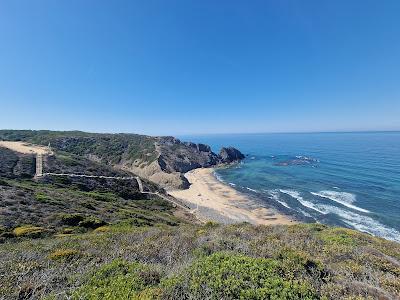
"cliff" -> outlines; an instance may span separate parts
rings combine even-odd
[[[65,132],[49,131],[7,130],[0,130],[0,140],[23,141],[46,146],[50,144],[52,150],[59,154],[67,155],[89,160],[98,164],[107,165],[114,169],[132,173],[149,180],[165,188],[185,188],[189,185],[183,174],[195,168],[215,166],[222,163],[232,163],[245,157],[236,148],[222,148],[219,155],[215,154],[208,145],[183,142],[173,137],[155,137],[133,134],[110,134],[88,133],[76,131]]]
[[[1,277],[0,292],[1,299],[189,299],[399,299],[400,287],[400,244],[353,230],[316,224],[256,226],[246,223],[222,225],[211,222],[199,225],[193,218],[194,209],[189,212],[167,201],[155,184],[143,179],[143,188],[154,192],[142,193],[137,181],[122,181],[107,179],[57,177],[47,176],[40,180],[30,180],[35,172],[35,155],[23,154],[0,147],[0,271]],[[233,162],[244,158],[240,152],[232,148],[225,148],[217,155],[206,145],[181,142],[172,137],[151,137],[131,135],[103,135],[82,133],[38,132],[9,132],[0,134],[5,139],[19,139],[46,146],[50,141],[54,154],[45,156],[44,167],[46,171],[98,174],[106,176],[132,176],[131,169],[148,169],[152,164],[159,174],[172,177],[197,167]],[[131,171],[121,170],[124,166]]]

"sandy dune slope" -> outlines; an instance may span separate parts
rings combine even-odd
[[[43,155],[47,154],[51,154],[51,152],[48,147],[30,144],[24,142],[14,141],[0,141],[0,147],[4,147],[17,152],[25,154],[41,154]]]

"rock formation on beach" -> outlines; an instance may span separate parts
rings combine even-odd
[[[223,147],[221,150],[219,155],[222,162],[225,163],[230,163],[239,161],[245,158],[245,157],[240,151],[233,147],[229,147],[227,148]]]

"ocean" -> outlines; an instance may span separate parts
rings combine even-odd
[[[284,213],[294,216],[303,222],[317,222],[351,228],[388,239],[400,242],[400,132],[364,132],[360,133],[304,133],[282,134],[241,134],[181,136],[181,140],[209,144],[216,153],[223,146],[234,146],[247,156],[242,163],[215,171],[217,178],[242,192],[250,195]]]

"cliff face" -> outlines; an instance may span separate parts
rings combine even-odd
[[[157,160],[148,165],[144,165],[142,161],[138,161],[139,165],[137,164],[130,165],[129,161],[122,165],[123,169],[130,170],[166,188],[187,188],[190,184],[182,174],[194,169],[204,167],[211,167],[223,163],[231,163],[244,158],[244,155],[238,150],[232,147],[228,148],[223,148],[220,155],[215,154],[208,145],[202,144],[197,144],[190,142],[183,142],[173,137],[157,137],[155,143],[155,150],[157,153]]]
[[[155,137],[133,134],[106,134],[88,133],[75,131],[73,132],[0,130],[0,140],[23,141],[46,146],[49,144],[54,152],[64,153],[95,162],[99,165],[104,165],[136,174],[166,188],[186,188],[189,184],[183,174],[195,168],[215,166],[222,163],[231,163],[239,160],[245,157],[236,149],[231,147],[222,149],[219,155],[215,154],[208,145],[189,142],[182,142],[178,139],[173,137]]]
[[[220,152],[219,156],[222,162],[225,163],[230,163],[239,161],[245,158],[245,156],[238,150],[232,147],[228,147],[228,148],[223,147]]]

